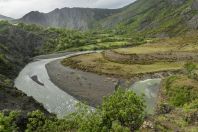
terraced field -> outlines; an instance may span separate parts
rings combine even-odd
[[[122,64],[109,61],[103,58],[103,55],[100,53],[96,53],[94,54],[89,54],[66,59],[62,62],[65,66],[69,66],[73,68],[78,69],[85,71],[92,72],[100,74],[112,75],[113,76],[128,78],[136,76],[139,74],[145,74],[159,72],[172,71],[176,71],[182,68],[185,63],[186,62],[179,61],[181,62],[171,62],[173,63],[167,62],[158,62],[151,64],[144,65],[138,64]]]
[[[99,53],[90,54],[82,55],[66,59],[62,63],[63,65],[68,66],[72,68],[79,69],[85,71],[108,75],[113,76],[125,78],[129,78],[141,75],[157,73],[170,71],[171,72],[181,71],[185,63],[191,61],[198,65],[198,47],[196,43],[195,39],[191,40],[187,37],[174,39],[168,39],[161,42],[153,43],[149,43],[140,46],[116,49]],[[174,47],[173,45],[174,42]]]

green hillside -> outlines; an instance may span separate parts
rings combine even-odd
[[[192,30],[196,30],[198,26],[196,20],[198,12],[197,1],[198,0],[139,0],[134,3],[128,6],[123,8],[121,12],[111,16],[106,19],[104,19],[101,23],[102,27],[109,28],[107,27],[115,28],[115,32],[119,34],[127,34],[132,35],[137,34],[135,35],[150,36],[163,37],[174,36],[179,35],[187,31]]]

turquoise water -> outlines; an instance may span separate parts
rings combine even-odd
[[[161,79],[146,79],[148,80],[140,81],[139,81],[134,84],[130,87],[130,90],[133,90],[136,94],[140,96],[143,95],[144,95],[145,102],[147,107],[146,106],[146,110],[147,114],[154,114],[156,106],[157,99],[160,87]]]

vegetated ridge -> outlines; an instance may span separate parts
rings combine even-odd
[[[117,32],[121,34],[126,34],[126,33],[130,35],[132,34],[144,36],[165,37],[170,37],[182,34],[183,33],[190,30],[196,30],[198,27],[197,21],[198,15],[198,1],[196,0],[139,0],[125,7],[120,12],[111,16],[106,19],[105,19],[100,22],[102,26],[103,27],[108,28],[110,27],[115,28],[115,32]]]

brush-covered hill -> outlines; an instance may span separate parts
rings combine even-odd
[[[102,20],[100,23],[101,23],[102,27],[107,28],[111,27],[114,28],[116,27],[118,33],[122,34],[126,33],[133,34],[137,34],[150,36],[154,35],[157,37],[162,37],[173,36],[184,33],[185,32],[189,30],[197,30],[198,28],[198,0],[137,0],[137,1],[121,9],[121,12],[120,12]]]
[[[48,13],[42,13],[37,11],[33,11],[25,15],[25,16],[18,20],[20,22],[22,22],[30,24],[37,24],[45,26],[55,27],[59,27],[71,29],[78,29],[83,30],[88,29],[93,27],[94,23],[111,15],[114,13],[118,12],[118,10],[104,9],[99,9],[81,8],[63,8],[61,9],[56,9]]]

